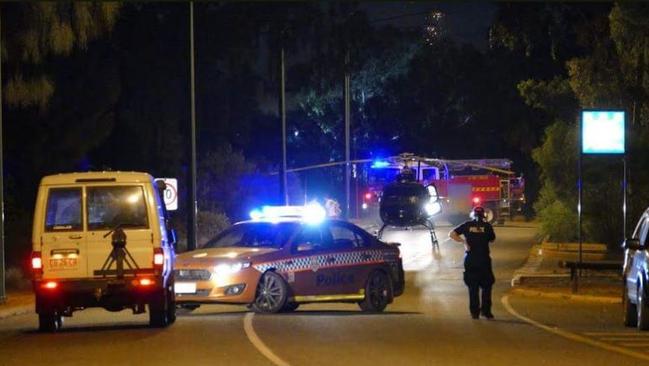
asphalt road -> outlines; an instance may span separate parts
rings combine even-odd
[[[407,277],[407,290],[384,314],[365,315],[354,304],[323,304],[302,306],[296,313],[275,315],[250,315],[243,306],[204,306],[194,312],[181,315],[176,323],[168,329],[148,329],[146,315],[133,316],[129,312],[113,313],[95,309],[79,312],[65,322],[63,331],[53,334],[40,334],[35,331],[37,320],[34,313],[0,320],[0,365],[229,365],[470,365],[576,365],[636,365],[645,361],[578,340],[572,340],[539,328],[510,314],[499,300],[508,291],[512,272],[522,264],[533,241],[534,227],[514,227],[496,227],[498,239],[492,250],[497,281],[494,293],[494,312],[496,320],[474,320],[469,317],[466,288],[462,282],[462,246],[449,241],[442,242],[439,251],[432,251],[427,232],[420,230],[387,232],[384,239],[401,242]],[[649,350],[649,338],[619,326],[619,305],[605,305],[525,298],[510,298],[509,302],[516,311],[552,327],[610,344],[630,343],[610,340],[631,336],[638,345],[645,339]],[[439,239],[445,239],[449,228],[438,228]],[[644,352],[640,346],[634,346],[633,352]]]

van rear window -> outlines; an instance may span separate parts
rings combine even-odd
[[[53,188],[49,190],[47,202],[45,230],[49,231],[82,230],[82,219],[81,188]]]
[[[144,194],[142,186],[112,186],[108,187],[87,187],[87,196],[88,230],[104,230],[114,228],[119,225],[124,228],[148,228],[148,220]]]

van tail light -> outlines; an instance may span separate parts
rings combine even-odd
[[[157,247],[159,248],[154,248],[153,261],[153,266],[155,270],[162,270],[164,263],[164,253],[162,247]]]
[[[48,281],[41,284],[41,287],[45,289],[52,290],[56,289],[58,287],[58,283],[54,281]]]
[[[41,252],[37,251],[33,251],[31,255],[31,265],[33,273],[36,278],[40,278],[42,276],[43,272],[43,265],[42,261]]]

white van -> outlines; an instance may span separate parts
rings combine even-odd
[[[167,326],[175,320],[174,280],[173,273],[175,233],[170,229],[162,196],[164,183],[155,181],[149,174],[136,172],[87,172],[46,176],[41,180],[34,213],[31,263],[34,277],[33,286],[36,297],[36,311],[39,316],[39,330],[54,331],[62,326],[62,316],[71,316],[74,311],[92,307],[101,307],[109,311],[120,311],[129,307],[136,314],[143,313],[148,304],[150,325],[156,327]]]

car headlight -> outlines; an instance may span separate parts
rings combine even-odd
[[[217,276],[228,275],[236,273],[245,268],[250,267],[251,263],[249,262],[237,262],[233,263],[223,263],[216,265],[213,269],[213,273]]]
[[[429,202],[424,206],[427,215],[429,216],[433,216],[440,213],[441,211],[441,204],[438,202]]]

